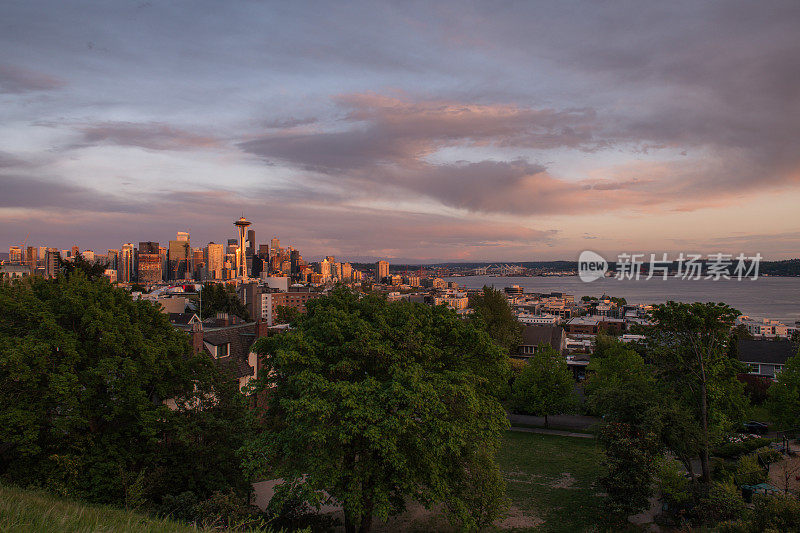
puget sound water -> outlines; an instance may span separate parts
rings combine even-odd
[[[659,277],[635,280],[619,280],[612,277],[599,279],[588,283],[575,276],[496,277],[492,276],[465,276],[444,278],[469,288],[480,288],[486,285],[499,289],[517,284],[527,292],[549,293],[560,292],[574,295],[577,302],[582,296],[607,296],[623,297],[631,304],[658,304],[670,300],[682,302],[724,302],[750,317],[777,319],[788,325],[793,325],[800,320],[800,277],[760,277],[755,280],[748,279],[738,280],[684,280],[672,277],[664,280]]]

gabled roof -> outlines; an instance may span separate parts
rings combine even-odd
[[[738,341],[738,360],[744,362],[775,364],[785,364],[788,358],[798,353],[797,346],[787,340],[751,340],[743,339]]]
[[[195,313],[169,313],[169,319],[172,324],[176,325],[185,326],[190,324],[195,321],[199,321],[199,319]]]
[[[208,328],[203,331],[203,342],[215,346],[229,344],[228,356],[214,359],[217,364],[230,374],[238,378],[254,375],[254,370],[247,361],[252,346],[256,339],[256,322],[235,325],[216,328]],[[212,357],[208,349],[204,348],[205,353]]]

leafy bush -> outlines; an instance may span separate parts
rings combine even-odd
[[[656,471],[655,475],[657,486],[663,497],[671,507],[681,507],[689,501],[691,496],[690,483],[678,461],[673,459],[661,458],[656,464]]]
[[[710,451],[711,455],[728,459],[736,458],[742,455],[750,453],[769,444],[772,440],[768,438],[745,434],[728,437],[728,441],[720,445],[715,447]]]
[[[692,516],[696,524],[716,524],[723,521],[740,519],[743,515],[746,508],[745,503],[738,488],[735,484],[728,482],[713,482],[708,489],[707,495],[699,500],[698,504],[692,511]]]
[[[752,531],[797,531],[800,527],[800,500],[789,496],[776,495],[772,496],[756,495],[754,498],[754,506],[752,522]]]
[[[742,456],[737,462],[734,477],[736,484],[741,485],[745,484],[749,485],[753,485],[766,482],[768,479],[768,475],[764,468],[759,463],[757,455],[756,454]]]

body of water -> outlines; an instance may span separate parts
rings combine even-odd
[[[574,295],[577,302],[581,296],[597,296],[606,295],[625,298],[629,304],[650,304],[663,303],[669,300],[684,302],[724,302],[751,317],[778,319],[791,326],[800,319],[800,277],[761,277],[755,280],[682,280],[678,278],[639,280],[618,280],[614,278],[603,278],[587,283],[574,276],[508,277],[476,276],[444,278],[470,288],[480,288],[486,285],[499,289],[514,285],[524,288],[525,292],[561,292]]]

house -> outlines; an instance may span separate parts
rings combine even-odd
[[[569,320],[566,326],[568,333],[572,335],[596,335],[599,333],[604,333],[617,336],[626,331],[626,325],[624,320],[615,318],[605,317],[596,317],[591,316],[587,317],[576,317]]]
[[[522,342],[517,351],[516,357],[526,358],[531,356],[539,351],[543,345],[547,344],[554,348],[558,353],[563,355],[566,350],[566,334],[563,328],[556,326],[524,326],[522,333]]]
[[[194,313],[168,313],[169,319],[173,326],[186,331],[190,331],[193,324],[200,322],[198,315]]]
[[[252,379],[257,379],[260,365],[257,354],[251,350],[256,340],[269,334],[270,330],[266,323],[260,320],[256,322],[248,322],[230,325],[226,324],[215,326],[208,326],[198,320],[192,323],[190,332],[192,348],[195,353],[205,353],[226,373],[233,379],[237,380],[241,391]]]
[[[798,353],[797,346],[788,340],[755,340],[743,339],[738,341],[738,359],[748,367],[748,375],[767,377],[773,379],[783,368],[788,358]]]

